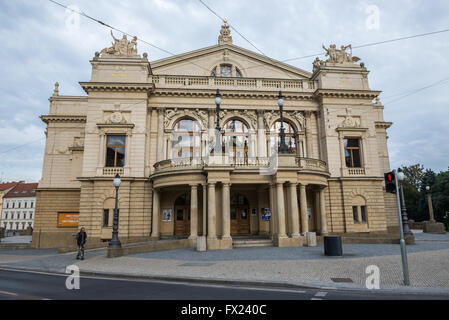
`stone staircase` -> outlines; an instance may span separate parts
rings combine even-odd
[[[259,247],[272,247],[274,242],[270,239],[266,237],[256,236],[239,236],[235,237],[234,235],[233,240],[233,248],[238,248]]]

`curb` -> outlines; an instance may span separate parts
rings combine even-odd
[[[81,271],[79,276],[102,277],[121,280],[149,280],[188,284],[223,285],[228,285],[244,287],[247,286],[262,288],[293,289],[300,289],[330,291],[336,291],[359,292],[375,294],[417,295],[447,295],[449,299],[449,288],[437,287],[408,287],[383,288],[376,290],[367,289],[361,286],[357,287],[344,286],[333,283],[322,283],[316,282],[316,284],[281,282],[276,282],[256,280],[239,280],[235,279],[231,280],[225,279],[203,278],[168,276],[140,275],[122,273],[122,274],[93,271]],[[68,274],[50,270],[34,269],[28,269],[9,267],[4,265],[0,266],[0,270],[26,272],[39,272],[52,274],[61,276],[65,276]]]

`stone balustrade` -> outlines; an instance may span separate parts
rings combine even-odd
[[[258,91],[275,90],[281,90],[287,92],[314,92],[318,86],[317,81],[303,80],[289,80],[275,79],[253,78],[227,78],[215,77],[185,76],[163,75],[151,75],[149,81],[150,81],[160,88],[171,88],[175,87],[180,88],[203,88],[236,89],[240,88],[245,90],[249,89]]]
[[[106,176],[116,176],[114,175],[119,174],[121,176],[123,176],[124,172],[124,168],[119,167],[115,168],[114,167],[108,168],[110,167],[107,167],[103,168],[103,175]]]

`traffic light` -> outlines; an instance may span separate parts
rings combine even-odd
[[[390,172],[385,174],[385,180],[386,192],[396,194],[396,181],[395,172]]]

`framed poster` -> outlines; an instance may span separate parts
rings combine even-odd
[[[307,213],[308,219],[311,219],[312,215],[312,211],[311,208],[307,208]]]
[[[58,222],[57,227],[60,228],[78,228],[79,224],[79,213],[58,213]]]
[[[172,220],[172,209],[163,209],[162,221],[167,222],[173,221]]]
[[[257,216],[257,210],[254,208],[253,207],[251,215],[253,216]]]
[[[269,221],[271,218],[271,209],[269,208],[262,208],[262,220],[265,221]]]

